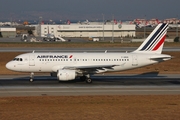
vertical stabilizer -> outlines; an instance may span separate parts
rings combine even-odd
[[[145,40],[140,46],[137,50],[133,51],[136,53],[136,52],[140,53],[138,52],[145,53],[150,53],[161,54],[165,39],[168,27],[168,24],[162,23],[160,23]]]

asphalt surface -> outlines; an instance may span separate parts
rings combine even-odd
[[[129,75],[98,75],[92,76],[93,82],[92,84],[88,84],[77,79],[73,81],[60,82],[55,78],[57,77],[52,77],[45,75],[39,75],[35,76],[34,81],[35,82],[29,82],[29,78],[28,75],[14,76],[0,76],[0,97],[19,96],[67,96],[72,95],[70,96],[89,95],[171,95],[169,94],[179,95],[180,93],[180,75],[166,74],[157,75],[155,74],[148,74],[136,75],[133,74]]]

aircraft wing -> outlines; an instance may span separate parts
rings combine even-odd
[[[55,72],[60,69],[72,70],[76,70],[77,72],[84,73],[93,73],[102,72],[106,72],[108,70],[113,70],[114,68],[112,67],[119,66],[123,66],[126,64],[124,63],[121,64],[119,65],[120,64],[116,65],[118,64],[106,65],[90,65],[86,66],[88,65],[74,66],[64,66],[63,68],[57,65],[52,68],[53,71]]]
[[[107,70],[108,69],[113,69],[114,66],[120,66],[118,65],[94,65],[92,66],[67,66],[62,69],[65,69],[76,70],[80,72],[87,73],[91,73],[106,72]]]
[[[94,65],[92,66],[66,66],[62,69],[100,69],[105,68],[110,69],[115,66],[120,66],[118,65]]]
[[[126,63],[124,63],[120,65],[111,64],[113,65],[100,65],[86,66],[66,66],[62,69],[76,70],[80,72],[87,73],[93,73],[106,72],[108,70],[113,69],[111,70],[115,69],[112,67],[118,66],[122,66]]]

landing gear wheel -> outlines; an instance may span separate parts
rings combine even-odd
[[[34,75],[33,71],[30,75],[30,82],[33,82]]]
[[[88,84],[92,83],[92,79],[88,78],[86,79],[86,83],[90,83]]]
[[[30,78],[30,82],[33,82],[33,80],[34,79]]]

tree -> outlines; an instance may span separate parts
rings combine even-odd
[[[0,33],[0,37],[3,37],[1,31]]]
[[[179,37],[175,37],[174,42],[179,42]]]
[[[32,30],[28,30],[28,34],[30,35],[34,35],[33,34]]]

